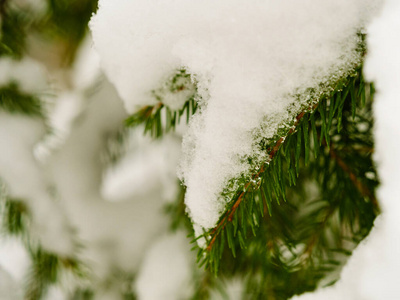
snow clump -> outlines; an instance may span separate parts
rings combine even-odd
[[[156,101],[151,92],[163,84],[175,70],[185,69],[196,83],[199,94],[200,112],[193,118],[183,142],[183,155],[179,175],[187,187],[186,202],[189,214],[195,226],[207,229],[214,228],[230,197],[220,196],[232,179],[248,176],[251,168],[267,160],[266,154],[260,150],[257,141],[272,138],[283,121],[291,121],[309,100],[306,96],[301,102],[294,95],[305,95],[312,89],[321,94],[318,84],[333,82],[351,73],[361,60],[358,32],[368,21],[381,0],[303,0],[264,1],[248,0],[168,0],[164,1],[148,0],[100,0],[98,12],[91,21],[94,44],[99,54],[104,70],[119,92],[129,113],[145,105],[152,105]],[[248,158],[253,158],[253,165],[249,165]]]

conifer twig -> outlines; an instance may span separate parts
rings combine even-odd
[[[331,207],[318,227],[314,232],[314,233],[309,240],[309,242],[306,247],[303,254],[306,258],[310,257],[312,253],[312,251],[316,245],[318,240],[329,220],[332,217],[336,210],[336,207]]]
[[[331,145],[329,153],[332,158],[335,159],[338,164],[343,171],[348,174],[349,177],[351,181],[360,193],[360,194],[369,198],[374,206],[376,207],[379,212],[380,210],[379,204],[375,196],[371,192],[357,177],[347,164],[339,157],[334,149],[333,145]]]
[[[245,186],[243,191],[241,191],[237,199],[230,210],[228,211],[226,215],[217,225],[212,232],[212,238],[210,242],[207,247],[207,251],[211,251],[212,248],[219,233],[226,225],[226,221],[231,222],[235,213],[239,206],[242,202],[244,196],[251,182],[248,182]],[[302,119],[307,112],[313,111],[319,106],[319,101],[313,105],[308,107],[307,109],[296,116],[296,120],[294,124],[285,137],[281,137],[272,148],[268,148],[269,154],[268,158],[270,162],[274,158],[280,148],[286,137],[295,132],[296,128],[299,124]],[[265,163],[257,173],[252,176],[253,179],[256,178],[265,171],[266,165]]]

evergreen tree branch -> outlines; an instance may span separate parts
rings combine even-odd
[[[6,86],[0,88],[0,108],[8,112],[13,113],[17,113],[44,118],[43,107],[41,100],[37,97],[33,95],[25,93],[21,91],[17,84],[13,83]]]
[[[30,211],[23,200],[7,198],[2,208],[2,226],[6,233],[11,235],[18,236],[24,243],[29,252],[32,262],[27,279],[25,290],[25,299],[30,300],[38,300],[42,298],[49,286],[57,282],[60,272],[70,272],[75,276],[81,278],[87,276],[84,264],[74,257],[62,257],[56,254],[46,251],[29,236],[29,226],[31,218]]]
[[[228,204],[216,227],[203,235],[207,242],[207,247],[199,250],[198,260],[216,273],[223,255],[226,261],[224,246],[228,245],[234,257],[237,257],[237,246],[244,251],[256,242],[263,223],[271,221],[278,234],[276,238],[265,243],[276,253],[280,252],[275,247],[283,242],[289,249],[295,244],[312,245],[315,228],[321,226],[321,217],[325,219],[326,224],[330,223],[331,217],[340,215],[341,226],[337,225],[329,229],[323,226],[319,233],[324,235],[318,246],[318,253],[330,254],[318,258],[321,269],[315,269],[313,262],[307,267],[315,270],[315,283],[322,274],[335,267],[337,262],[331,262],[332,249],[336,249],[349,232],[343,230],[345,223],[350,226],[352,235],[357,243],[367,234],[374,218],[379,210],[370,211],[370,203],[377,202],[372,189],[367,193],[367,187],[374,189],[377,181],[361,179],[366,171],[374,173],[369,157],[372,149],[368,133],[362,134],[356,131],[355,124],[350,124],[347,120],[358,118],[362,123],[371,119],[355,113],[354,106],[365,106],[365,100],[374,93],[371,85],[371,95],[365,92],[365,85],[359,68],[356,74],[338,84],[332,93],[322,98],[297,115],[294,123],[284,136],[279,137],[272,146],[266,147],[269,159],[237,192],[236,196]],[[275,227],[276,223],[289,225],[289,216],[284,215],[290,212],[283,212],[279,199],[283,199],[287,210],[287,199],[291,198],[292,190],[286,188],[286,182],[294,186],[301,171],[300,159],[307,168],[302,168],[314,176],[321,187],[321,196],[328,205],[313,211],[299,224],[308,224],[298,238],[291,237],[294,224],[286,228]],[[346,160],[340,157],[343,164],[332,158],[330,151],[333,146],[330,142],[332,137],[340,138],[341,148],[349,148],[349,159],[355,154],[359,159],[350,161],[354,167],[342,168]],[[327,239],[333,234],[338,245],[327,249]],[[247,242],[249,228],[256,239]],[[357,184],[350,178],[348,171],[357,177]],[[353,203],[354,207],[348,208],[350,198],[354,199]],[[320,220],[318,224],[310,224],[309,220]],[[292,191],[302,191],[302,184]],[[347,249],[339,249],[339,253],[348,253]],[[360,173],[358,175],[352,170],[355,166]],[[310,158],[310,152],[314,153],[315,160]],[[360,169],[358,163],[367,164]],[[331,189],[338,184],[338,190]],[[326,231],[337,230],[328,234]],[[311,250],[317,245],[309,246]],[[321,238],[315,238],[315,242]],[[327,266],[322,267],[326,262]]]
[[[185,117],[186,123],[188,123],[190,118],[196,111],[198,107],[197,98],[198,98],[196,84],[191,81],[190,75],[187,74],[185,69],[179,70],[166,82],[164,86],[157,90],[153,90],[152,94],[157,103],[154,105],[145,106],[130,116],[125,121],[125,125],[128,127],[135,127],[141,124],[144,124],[144,132],[145,134],[149,133],[153,138],[160,138],[163,134],[174,130],[180,124],[181,118]],[[173,94],[174,96],[183,91],[194,91],[187,98],[182,108],[175,110],[171,109],[164,100],[168,95],[166,94]]]
[[[335,212],[337,208],[336,206],[331,206],[333,207],[330,207],[323,220],[315,230],[314,234],[310,237],[309,241],[305,248],[303,256],[307,259],[308,257],[309,259],[312,254],[313,250],[316,245],[317,242],[322,233],[325,229],[326,225],[328,224],[329,220]]]
[[[205,274],[221,272],[225,275],[230,274],[260,273],[261,278],[259,283],[249,283],[251,294],[261,298],[274,296],[278,299],[286,299],[292,295],[313,290],[321,279],[340,266],[342,259],[336,260],[337,255],[348,255],[353,248],[342,241],[350,237],[356,245],[368,232],[379,209],[370,210],[369,206],[372,201],[377,209],[377,201],[372,190],[377,183],[360,179],[364,173],[357,166],[338,155],[335,140],[335,147],[330,141],[339,134],[344,140],[340,143],[340,149],[348,148],[350,157],[356,151],[360,152],[366,164],[373,145],[362,141],[366,137],[346,136],[350,134],[347,119],[360,117],[356,110],[370,100],[361,73],[361,67],[352,74],[326,89],[327,93],[316,99],[311,100],[309,106],[303,108],[285,130],[281,129],[272,141],[260,141],[262,148],[268,153],[266,161],[250,177],[242,178],[234,195],[223,193],[232,199],[215,227],[203,235],[207,242],[206,249],[198,249],[198,259],[200,266],[205,265],[207,270]],[[310,213],[292,224],[292,219],[299,216],[291,209],[298,209],[291,198],[293,193],[302,193],[302,185],[300,161],[306,166],[310,164],[307,177],[314,173],[321,188],[321,199],[317,203],[325,203],[323,207],[312,208]],[[155,137],[161,136],[167,125],[160,112],[167,109],[161,98],[156,98],[159,102],[155,105],[142,108],[136,115],[130,117],[132,124],[151,124],[159,127],[156,131]],[[289,290],[281,287],[283,277],[299,283]],[[282,245],[292,251],[293,261],[283,260]],[[206,300],[207,289],[199,289],[198,294]],[[172,209],[175,214],[185,215],[181,207]],[[339,180],[338,191],[333,192],[331,186],[335,186],[335,181]],[[304,244],[304,249],[297,254],[295,248]],[[267,281],[273,288],[267,290],[263,287]],[[301,184],[289,190],[285,185],[296,186],[296,181]],[[350,199],[354,199],[352,207],[348,207]],[[229,255],[233,256],[236,262],[230,261]],[[273,267],[275,274],[268,273]],[[207,276],[211,280],[207,285],[216,283]],[[310,153],[315,154],[313,160]],[[285,201],[281,205],[280,198]],[[220,261],[225,262],[220,267]]]
[[[345,173],[347,173],[351,181],[360,193],[360,194],[369,198],[379,213],[380,207],[378,202],[375,196],[366,185],[361,182],[355,174],[350,168],[340,157],[336,152],[333,146],[334,145],[331,145],[329,153],[332,158],[336,160],[338,164],[342,169]]]
[[[244,196],[252,182],[248,182],[245,186],[243,191],[240,192],[238,197],[235,201],[231,209],[227,212],[225,217],[221,220],[213,230],[211,235],[212,237],[207,247],[207,251],[211,251],[211,250],[220,231],[224,229],[227,221],[232,222],[233,217],[244,198]],[[319,103],[317,103],[312,106],[308,107],[307,110],[302,112],[296,116],[296,120],[292,128],[288,132],[287,136],[279,138],[279,139],[273,147],[268,149],[269,150],[268,158],[269,158],[268,162],[272,160],[278,152],[282,144],[285,141],[286,137],[294,133],[297,127],[302,119],[308,112],[313,111],[318,107]],[[257,173],[252,176],[253,179],[257,178],[263,173],[264,173],[266,168],[269,163],[266,163],[261,167]]]

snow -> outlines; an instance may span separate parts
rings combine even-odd
[[[70,92],[66,91],[57,96],[54,100],[54,106],[49,111],[49,116],[47,122],[51,129],[51,132],[46,135],[39,144],[36,145],[34,149],[34,154],[37,159],[42,162],[45,162],[51,152],[61,147],[71,131],[71,127],[76,118],[82,110],[83,102],[83,98],[81,94],[76,92]]]
[[[174,72],[168,79],[167,77],[166,82],[153,92],[153,96],[160,98],[163,104],[169,107],[171,110],[176,111],[181,110],[187,100],[193,97],[196,97],[196,92],[195,85],[187,74],[182,74],[181,71]]]
[[[44,300],[66,300],[68,299],[65,294],[63,290],[56,286],[50,286],[44,298]]]
[[[20,199],[26,203],[33,215],[33,221],[30,227],[31,234],[39,239],[45,248],[60,254],[66,254],[72,251],[73,245],[64,214],[58,204],[51,199],[48,182],[39,163],[34,159],[33,150],[35,143],[44,135],[44,125],[41,120],[21,115],[11,115],[0,111],[0,138],[2,145],[0,152],[0,176],[7,186],[7,195],[13,198]],[[63,232],[65,234],[61,240],[59,237]]]
[[[0,299],[9,300],[21,300],[23,293],[23,285],[25,282],[27,271],[30,265],[30,261],[28,253],[21,241],[15,238],[0,236]]]
[[[158,140],[153,140],[151,137],[143,135],[144,128],[140,127],[128,131],[125,137],[125,143],[127,143],[125,154],[115,165],[111,165],[105,172],[103,178],[103,182],[101,191],[104,198],[110,201],[121,201],[126,200],[135,195],[140,196],[144,196],[152,190],[161,188],[163,198],[167,201],[174,201],[177,194],[178,186],[175,169],[178,163],[180,155],[180,146],[181,138],[170,134],[163,137],[162,141]]]
[[[195,260],[192,252],[191,254],[189,241],[185,236],[185,232],[179,232],[167,235],[159,239],[149,250],[144,260],[138,277],[135,283],[135,288],[139,300],[162,300],[189,299],[193,291],[193,268],[195,265]]]
[[[86,43],[79,53],[77,64],[73,66],[69,86],[53,81],[54,102],[50,103],[46,124],[42,119],[16,114],[0,113],[0,138],[2,145],[0,152],[0,176],[6,187],[7,195],[23,200],[33,215],[28,234],[34,242],[39,241],[44,250],[65,257],[76,257],[85,263],[92,277],[88,286],[97,290],[96,297],[107,299],[120,299],[119,288],[105,289],[105,282],[115,281],[114,273],[140,274],[140,269],[147,250],[157,239],[168,231],[169,221],[164,211],[165,201],[175,200],[178,192],[178,181],[176,177],[176,167],[180,152],[181,135],[174,133],[157,142],[142,136],[144,128],[130,129],[126,142],[128,146],[115,165],[104,164],[102,158],[109,144],[121,131],[127,115],[113,86],[101,76],[97,58],[90,49],[90,43]],[[62,290],[55,288],[48,297],[55,298],[82,283],[63,275],[59,283]],[[4,84],[10,84],[10,76],[8,72],[4,77]],[[6,258],[14,257],[13,253],[7,252]],[[152,172],[143,173],[147,166]],[[0,268],[4,267],[0,257]],[[34,83],[34,74],[30,74]]]
[[[28,94],[37,94],[42,93],[46,90],[48,86],[47,81],[47,77],[46,72],[42,65],[31,58],[25,57],[21,61],[14,60],[8,57],[2,57],[0,60],[0,87],[6,86],[12,83],[16,83],[21,91]]]
[[[30,264],[30,259],[28,253],[23,244],[19,239],[11,237],[7,237],[1,236],[0,241],[0,266],[5,272],[9,273],[12,278],[16,281],[21,283],[25,278],[26,272]]]
[[[226,279],[227,278],[222,279],[220,283],[217,283],[217,287],[219,285],[223,286],[223,291],[221,288],[215,288],[210,291],[210,295],[209,298],[215,300],[227,300],[225,299],[233,300],[237,300],[248,299],[246,298],[245,287],[245,283],[244,279],[237,276],[232,278]]]
[[[90,97],[88,105],[80,117],[80,121],[74,124],[68,137],[61,148],[50,156],[46,162],[47,177],[52,178],[54,188],[57,192],[57,199],[62,205],[72,227],[76,230],[78,238],[85,246],[79,256],[83,261],[87,261],[97,278],[102,280],[107,277],[114,268],[128,272],[137,269],[142,256],[146,248],[153,239],[159,235],[166,226],[167,220],[162,214],[162,207],[164,202],[160,199],[159,191],[152,189],[144,195],[129,195],[129,201],[119,202],[110,202],[103,198],[101,192],[103,184],[103,166],[100,159],[102,152],[106,150],[107,141],[120,130],[126,116],[115,92],[110,84],[104,83],[97,93]],[[134,182],[136,178],[130,178]]]
[[[380,201],[383,213],[378,217],[370,234],[358,247],[343,270],[341,280],[333,286],[316,292],[293,298],[300,300],[311,300],[324,299],[328,300],[351,299],[375,300],[382,299],[398,299],[400,293],[399,278],[398,274],[400,267],[400,225],[399,221],[400,209],[399,199],[400,191],[399,185],[400,177],[400,128],[398,124],[398,116],[400,112],[400,99],[398,91],[400,84],[400,41],[399,37],[400,27],[400,2],[396,0],[387,0],[382,13],[368,28],[368,53],[365,64],[365,74],[368,79],[374,82],[377,92],[373,108],[375,119],[374,137],[376,150],[374,156],[381,184],[377,191],[377,196]]]
[[[81,44],[77,52],[76,56],[72,70],[71,78],[72,84],[72,89],[82,92],[87,92],[88,89],[93,88],[93,85],[95,85],[103,75],[100,68],[100,64],[99,57],[92,47],[92,40],[90,36],[87,36]]]
[[[297,100],[293,95],[297,93],[305,96],[306,88],[315,88],[318,94],[319,83],[334,80],[349,73],[360,60],[357,48],[357,33],[369,19],[381,1],[343,0],[272,1],[216,0],[197,1],[181,0],[158,1],[154,0],[100,0],[98,12],[91,21],[94,44],[106,74],[115,85],[130,114],[143,105],[155,104],[151,91],[161,86],[176,69],[185,68],[196,82],[200,95],[200,113],[190,121],[190,129],[183,142],[184,151],[179,174],[187,187],[186,204],[193,222],[207,230],[214,227],[228,200],[221,196],[230,180],[249,175],[250,168],[267,160],[265,153],[260,150],[257,142],[261,138],[271,138],[281,123],[293,119],[307,99]],[[251,166],[247,163],[249,156],[256,162]],[[293,116],[288,114],[288,107],[292,107]],[[228,193],[236,189],[234,183]]]
[[[11,276],[0,267],[0,295],[1,299],[8,300],[17,300],[22,299],[21,294],[17,288],[16,285],[15,281],[11,278]]]
[[[93,274],[96,288],[100,289],[103,282],[116,272],[138,272],[143,258],[149,246],[168,229],[168,220],[164,213],[165,200],[175,199],[178,185],[175,172],[179,151],[180,138],[172,135],[160,141],[153,141],[143,136],[143,128],[138,128],[128,131],[121,146],[121,155],[115,163],[105,163],[103,158],[111,141],[116,139],[123,128],[123,121],[127,116],[123,108],[122,103],[112,85],[106,80],[99,81],[100,76],[98,63],[96,68],[96,57],[91,57],[90,44],[84,43],[74,69],[82,80],[75,82],[69,92],[82,98],[80,108],[76,110],[62,109],[62,103],[58,103],[58,109],[53,110],[49,119],[60,128],[65,128],[68,133],[64,135],[62,145],[55,151],[50,152],[43,164],[47,178],[51,178],[52,186],[56,192],[56,200],[63,208],[71,227],[75,230],[77,241],[85,246],[78,254],[78,258],[86,262]],[[104,291],[104,299],[118,299],[116,290]],[[142,173],[146,166],[151,172]]]
[[[197,233],[214,226],[226,203],[220,196],[229,180],[249,171],[245,158],[256,157],[260,162],[266,158],[255,146],[259,139],[271,137],[281,122],[293,117],[286,112],[288,107],[301,108],[292,95],[331,79],[332,74],[345,75],[361,59],[355,50],[358,40],[353,37],[368,21],[381,1],[366,0],[285,0],[281,1],[257,0],[164,0],[100,0],[100,9],[91,22],[95,45],[107,75],[115,85],[128,111],[133,112],[142,106],[157,103],[151,92],[160,88],[168,106],[176,110],[194,90],[193,86],[175,95],[169,94],[165,84],[177,70],[183,67],[191,74],[199,92],[200,113],[191,120],[189,131],[184,138],[180,175],[188,188],[186,202]],[[165,200],[172,200],[177,192],[175,168],[181,154],[179,150],[180,136],[168,135],[161,141],[153,141],[141,136],[142,128],[127,132],[125,152],[114,165],[103,165],[101,158],[109,143],[121,130],[123,120],[127,117],[116,91],[107,81],[99,83],[98,57],[92,53],[88,41],[83,48],[74,67],[70,88],[58,91],[56,104],[50,112],[49,125],[63,137],[54,144],[43,142],[46,131],[43,120],[0,112],[0,176],[6,184],[9,196],[23,199],[32,211],[33,219],[31,234],[40,240],[46,250],[66,256],[74,254],[87,263],[93,273],[98,299],[120,299],[118,289],[104,288],[114,271],[133,273],[138,277],[134,287],[140,299],[187,299],[192,291],[194,258],[184,233],[168,234],[168,220],[163,211]],[[400,247],[398,218],[400,207],[398,203],[400,172],[398,115],[400,109],[398,95],[400,61],[398,35],[400,31],[400,2],[388,0],[383,16],[370,27],[369,54],[366,65],[366,76],[376,82],[378,93],[374,109],[376,117],[376,159],[382,184],[378,192],[383,208],[383,217],[377,219],[372,233],[355,252],[337,285],[299,298],[309,299],[394,299],[400,292],[396,279],[400,264],[398,257]],[[0,87],[16,81],[26,93],[42,93],[48,86],[41,66],[28,59],[17,62],[2,57],[0,61]],[[24,251],[5,247],[0,239],[0,298],[14,300],[11,290],[16,292],[29,262]],[[243,281],[237,279],[225,282],[232,299],[243,292]],[[52,299],[65,297],[62,289],[53,288],[48,296]],[[76,242],[85,246],[76,254]]]
[[[70,134],[73,125],[84,110],[86,105],[87,96],[91,94],[95,86],[101,83],[102,74],[99,65],[99,59],[96,53],[91,46],[91,42],[90,38],[86,38],[78,50],[74,64],[70,70],[68,88],[62,88],[52,97],[47,99],[46,108],[48,115],[48,124],[51,128],[51,132],[47,134],[39,144],[35,146],[34,152],[36,158],[44,163],[51,153],[61,147]],[[53,84],[57,87],[57,82]]]

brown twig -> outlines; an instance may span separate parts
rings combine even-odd
[[[329,153],[330,155],[337,163],[344,172],[347,173],[350,179],[361,195],[366,196],[370,198],[374,206],[379,210],[380,210],[378,201],[373,194],[357,177],[347,164],[339,157],[334,149],[333,145],[331,143]],[[304,251],[304,255],[308,257],[311,255],[313,249],[317,242],[319,236],[321,232],[324,228],[329,219],[333,214],[337,208],[331,208],[324,218],[320,225],[316,231],[311,238],[309,243]],[[324,140],[324,144],[326,147],[326,143]]]
[[[331,207],[320,224],[319,224],[318,228],[316,228],[312,236],[309,240],[309,242],[306,247],[304,251],[303,256],[307,258],[311,256],[312,252],[312,251],[316,245],[319,238],[330,218],[334,213],[336,211],[336,207]]]
[[[212,238],[210,242],[207,247],[207,251],[211,250],[219,233],[226,225],[227,221],[231,222],[233,218],[234,214],[239,206],[242,202],[245,194],[250,184],[251,183],[247,183],[244,188],[244,191],[240,192],[237,199],[233,205],[228,211],[225,216],[217,225],[213,230],[211,234]],[[281,137],[276,143],[272,149],[270,147],[267,151],[269,152],[269,162],[274,158],[278,151],[285,138],[286,137],[295,132],[296,128],[306,113],[310,112],[315,111],[320,103],[319,101],[310,105],[308,108],[297,115],[296,120],[292,127],[288,132],[285,137]],[[347,168],[349,174],[352,181],[363,195],[368,195],[372,200],[375,206],[379,209],[378,203],[376,199],[370,192],[357,178],[351,171]],[[256,178],[265,170],[266,164],[264,164],[256,174],[251,177]],[[343,168],[346,164],[337,162]]]
[[[240,192],[237,199],[225,216],[217,225],[212,231],[212,238],[210,242],[207,247],[207,251],[211,251],[212,248],[219,233],[226,225],[227,221],[231,222],[235,213],[239,206],[242,202],[245,194],[251,182],[248,182],[245,186],[243,191]],[[292,127],[288,132],[286,136],[279,139],[273,147],[268,149],[269,155],[269,161],[271,161],[275,156],[280,148],[286,137],[295,132],[296,128],[304,116],[308,112],[313,111],[319,106],[319,101],[313,105],[308,107],[307,109],[296,116],[296,120]],[[265,172],[266,164],[264,164],[257,173],[252,176],[253,179],[258,177],[261,173]]]
[[[363,184],[354,173],[346,163],[339,157],[334,149],[333,144],[332,146],[331,144],[329,153],[332,158],[335,159],[338,164],[345,173],[347,173],[350,179],[361,195],[368,197],[372,202],[375,207],[380,211],[379,203],[378,202],[376,198],[373,194],[368,188],[368,187]]]

